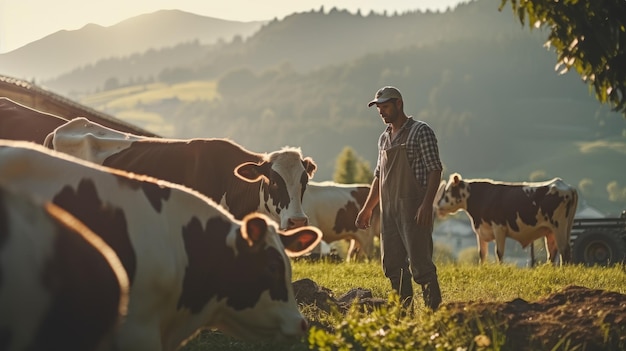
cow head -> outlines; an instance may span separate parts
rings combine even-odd
[[[307,225],[308,219],[302,208],[302,198],[309,180],[315,173],[317,166],[310,157],[303,158],[299,149],[293,148],[285,148],[265,156],[264,161],[260,163],[248,162],[239,165],[235,170],[235,175],[245,181],[252,182],[263,180],[261,187],[261,207],[271,216],[280,223],[281,229],[289,229]]]
[[[110,128],[91,121],[83,117],[77,117],[60,126],[47,135],[43,145],[51,149],[72,155],[72,156],[99,164],[104,164],[105,160],[113,154],[129,147],[133,141],[141,140],[146,138]]]
[[[461,175],[457,173],[451,174],[448,182],[444,181],[441,182],[435,198],[436,200],[435,204],[439,217],[443,217],[449,214],[454,213],[467,207],[467,199],[469,196],[469,187],[468,183],[462,180]]]
[[[307,253],[321,241],[321,232],[315,227],[302,227],[286,232],[280,232],[275,222],[265,215],[257,213],[246,215],[239,225],[232,225],[222,219],[216,218],[211,219],[204,225],[196,221],[190,222],[184,229],[185,247],[190,264],[185,275],[182,292],[178,303],[179,309],[188,309],[193,314],[207,316],[211,314],[220,316],[213,326],[228,334],[247,340],[264,340],[303,336],[307,329],[307,323],[299,311],[293,294],[291,265],[288,256],[297,256]],[[214,298],[217,304],[212,313],[203,311]],[[212,250],[208,256],[205,247],[223,246],[227,245],[219,250]]]

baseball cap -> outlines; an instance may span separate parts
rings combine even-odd
[[[382,103],[394,98],[402,99],[400,91],[396,88],[392,86],[386,86],[376,91],[375,98],[368,103],[368,108],[377,103]]]

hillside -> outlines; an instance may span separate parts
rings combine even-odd
[[[88,105],[165,136],[182,138],[201,137],[228,137],[255,151],[271,151],[286,145],[301,147],[305,155],[314,157],[319,167],[314,180],[326,180],[332,177],[336,157],[345,146],[350,146],[373,167],[376,161],[376,141],[384,126],[374,110],[365,106],[378,88],[388,84],[396,85],[405,95],[405,111],[433,126],[438,136],[446,174],[459,171],[465,178],[490,178],[509,181],[542,180],[558,176],[580,189],[582,200],[608,214],[617,214],[626,207],[626,182],[622,176],[626,170],[626,122],[622,116],[599,104],[578,76],[572,73],[561,76],[554,72],[555,54],[542,47],[547,34],[522,28],[509,11],[497,12],[497,5],[489,0],[478,0],[443,13],[408,13],[389,16],[377,14],[353,14],[336,9],[295,14],[268,23],[248,39],[214,44],[187,43],[76,68],[67,74],[45,81],[45,85]]]
[[[413,46],[422,46],[445,42],[456,42],[479,37],[504,36],[520,32],[520,25],[511,20],[510,14],[500,14],[490,1],[480,1],[459,6],[452,11],[440,13],[426,12],[409,12],[391,16],[376,13],[362,14],[352,14],[345,10],[333,8],[324,12],[320,9],[290,15],[279,21],[274,20],[266,24],[257,32],[246,39],[223,42],[216,45],[185,45],[142,53],[129,58],[103,60],[94,65],[78,67],[59,76],[43,82],[53,90],[66,94],[73,93],[77,90],[93,92],[103,88],[107,81],[114,80],[124,84],[130,79],[147,81],[151,79],[174,80],[178,82],[189,77],[205,79],[214,79],[230,71],[245,67],[255,71],[263,70],[286,64],[300,73],[348,62],[368,54],[374,54],[381,51],[393,51]]]

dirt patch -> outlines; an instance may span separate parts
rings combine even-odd
[[[343,313],[347,312],[353,304],[357,304],[366,309],[381,306],[387,303],[387,300],[373,297],[372,293],[369,289],[355,288],[340,296],[336,297],[330,289],[320,286],[310,279],[301,279],[293,283],[294,292],[296,300],[299,304],[312,305],[323,311],[328,313],[334,308]]]
[[[522,299],[516,299],[505,303],[485,302],[455,302],[444,305],[460,323],[473,323],[478,316],[496,321],[506,330],[506,342],[504,350],[549,350],[563,342],[561,349],[572,349],[566,346],[568,341],[571,345],[584,345],[577,350],[621,350],[626,344],[626,295],[602,290],[590,289],[578,286],[569,286],[536,302],[528,302]],[[605,339],[613,341],[611,345],[605,345]]]
[[[570,286],[537,301],[529,302],[519,298],[508,302],[485,302],[479,301],[443,303],[441,307],[458,323],[471,326],[479,333],[479,320],[483,328],[486,321],[496,324],[501,333],[504,332],[505,344],[502,349],[516,351],[545,350],[571,350],[574,345],[580,345],[576,350],[594,351],[599,350],[622,350],[626,345],[626,295],[610,291],[591,289],[579,286]],[[386,304],[386,299],[374,298],[368,289],[356,288],[336,298],[331,290],[318,285],[308,278],[294,282],[294,291],[298,302],[302,304],[313,305],[320,309],[328,312],[334,307],[343,312],[347,311],[354,302],[365,308],[372,308]],[[492,337],[486,332],[487,337]]]

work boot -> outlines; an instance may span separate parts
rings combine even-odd
[[[413,296],[411,295],[406,296],[402,295],[401,297],[400,295],[400,301],[404,309],[412,309],[413,300]]]
[[[428,283],[422,284],[422,291],[423,297],[426,307],[430,308],[431,310],[436,311],[441,303],[442,301],[441,293],[439,285],[438,280],[433,281]]]

